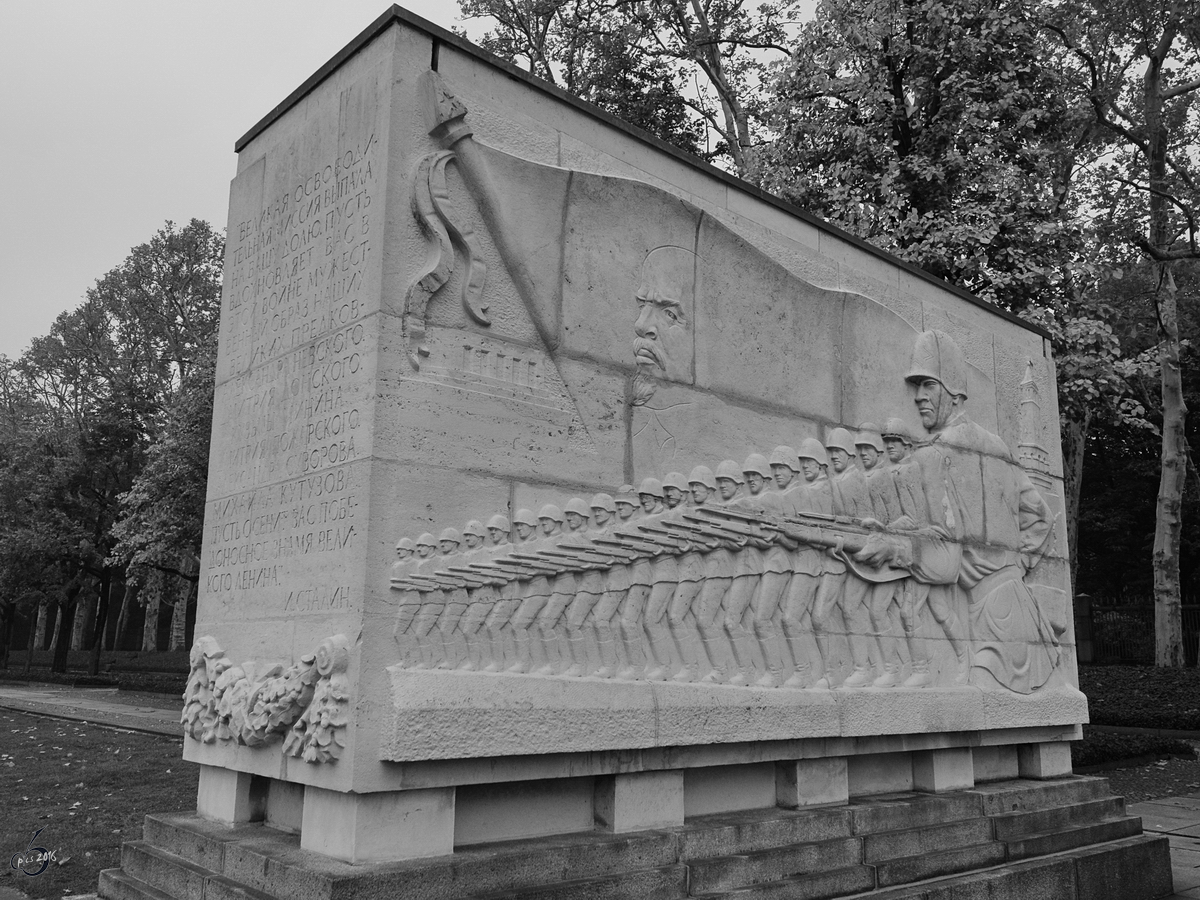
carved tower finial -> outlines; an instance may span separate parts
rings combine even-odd
[[[1028,359],[1025,375],[1020,386],[1020,411],[1019,420],[1020,436],[1018,448],[1018,456],[1021,463],[1025,468],[1043,472],[1049,469],[1049,456],[1042,443],[1043,422],[1041,409],[1040,392],[1034,373],[1033,359]]]

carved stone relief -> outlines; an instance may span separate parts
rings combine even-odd
[[[236,667],[211,636],[197,637],[190,654],[191,670],[183,698],[184,707],[181,719],[186,735],[204,743],[234,743],[257,748],[282,739],[284,754],[316,763],[336,761],[343,747],[343,733],[348,721],[349,690],[346,675],[349,642],[343,634],[325,639],[315,651],[286,669],[277,664],[260,671],[252,660]]]
[[[399,609],[394,632],[408,667],[632,680],[640,679],[822,690],[966,685],[1031,693],[1047,683],[1059,664],[1065,623],[1049,619],[1024,581],[1051,543],[1054,524],[1049,508],[1002,440],[966,417],[966,364],[955,342],[939,331],[919,334],[908,373],[896,373],[908,384],[926,434],[916,437],[898,415],[881,428],[865,423],[855,435],[843,428],[773,453],[667,475],[567,503],[490,519],[400,542],[390,580]],[[949,645],[957,664],[937,672],[931,666],[930,640]],[[831,662],[844,643],[853,665],[848,677],[838,678]]]

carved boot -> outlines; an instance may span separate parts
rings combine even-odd
[[[571,661],[569,666],[561,674],[571,677],[582,677],[587,670],[585,641],[583,633],[576,628],[568,631],[568,647]]]
[[[874,686],[880,688],[889,688],[897,686],[901,683],[899,665],[894,662],[886,664],[884,674],[877,678],[874,682]]]
[[[867,667],[856,666],[853,673],[843,682],[842,687],[849,689],[855,689],[870,686],[875,680],[871,669]]]
[[[538,666],[534,669],[533,674],[544,675],[550,675],[562,671],[565,667],[562,663],[562,649],[556,631],[552,628],[543,628],[540,635],[541,640],[537,642],[541,649],[542,656]]]
[[[904,688],[922,688],[927,687],[933,683],[933,676],[930,671],[930,661],[927,659],[919,660],[914,658],[912,669],[912,674],[904,683]]]
[[[479,669],[481,665],[480,660],[481,656],[480,651],[480,638],[476,635],[463,635],[466,649],[464,657],[457,667],[460,671],[475,671]]]
[[[487,663],[481,671],[492,673],[501,671],[505,668],[504,637],[500,631],[488,634],[487,649]]]
[[[608,679],[615,677],[619,669],[619,664],[614,640],[611,634],[597,637],[597,652],[602,666],[594,673],[596,677]]]
[[[788,679],[783,683],[783,687],[788,688],[805,688],[808,684],[810,673],[810,666],[807,662],[797,665]]]
[[[733,637],[734,652],[738,671],[728,680],[731,685],[743,686],[753,684],[755,674],[753,666],[753,659],[749,635],[739,630]]]
[[[760,687],[771,688],[780,686],[782,682],[782,669],[780,665],[771,664],[763,675],[756,680],[755,684]]]
[[[525,629],[514,632],[514,638],[516,649],[516,660],[507,671],[514,673],[526,673],[530,671],[532,664],[531,637]]]
[[[645,670],[645,654],[641,643],[642,637],[640,628],[635,628],[622,624],[621,629],[621,637],[627,665],[617,676],[620,680],[642,680]]]
[[[704,654],[710,662],[710,668],[699,678],[699,682],[705,684],[721,684],[726,683],[728,676],[727,668],[724,662],[724,657],[721,652],[723,648],[722,643],[717,639],[706,637],[701,637],[701,644],[704,650]]]

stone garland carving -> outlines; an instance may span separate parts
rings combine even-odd
[[[398,608],[395,630],[407,666],[579,677],[690,681],[807,689],[925,687],[941,682],[1029,693],[1045,685],[1061,661],[1060,638],[1067,626],[1040,608],[1024,579],[1051,544],[1054,526],[1048,507],[1001,439],[966,418],[966,365],[960,350],[944,332],[919,334],[907,380],[927,435],[920,441],[898,417],[881,429],[865,423],[856,436],[842,428],[773,453],[679,473],[582,500],[491,520],[399,542],[390,580]],[[937,675],[928,641],[918,627],[929,616],[958,659],[953,671]],[[851,674],[837,685],[834,642],[845,639],[853,665]]]
[[[336,760],[344,746],[342,735],[348,720],[349,691],[346,676],[349,642],[343,634],[323,640],[314,654],[309,654],[291,666],[274,665],[259,674],[253,660],[236,667],[211,636],[197,637],[190,654],[191,671],[185,691],[182,718],[185,734],[204,743],[233,742],[254,748],[282,739],[284,753],[316,764]]]

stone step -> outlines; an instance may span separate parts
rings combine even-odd
[[[1088,776],[1071,776],[1061,779],[1036,780],[1020,779],[991,783],[968,792],[979,796],[982,803],[982,814],[989,815],[1018,811],[1030,811],[1055,807],[1062,807],[1113,796],[1106,778]]]
[[[688,895],[688,871],[686,866],[677,865],[588,879],[578,879],[527,887],[512,891],[464,896],[463,900],[684,900]],[[391,895],[408,898],[408,893]]]
[[[143,841],[131,841],[123,843],[121,851],[121,870],[127,875],[178,900],[203,900],[205,880],[216,873]]]
[[[977,898],[993,900],[1160,900],[1171,895],[1168,840],[1163,836],[1140,835],[1084,849],[995,866],[978,871],[845,896],[838,900],[964,900]]]
[[[214,872],[222,872],[224,850],[227,845],[244,840],[260,841],[299,846],[298,836],[262,826],[256,823],[231,826],[202,818],[192,813],[156,814],[146,816],[143,825],[143,840]]]
[[[1016,860],[1045,855],[1134,836],[1140,834],[1142,830],[1140,817],[1120,816],[1098,822],[1066,826],[1042,833],[1031,834],[1007,842],[1009,860]]]
[[[98,891],[98,897],[104,900],[174,900],[170,896],[128,875],[121,869],[109,869],[100,871]]]
[[[676,833],[679,859],[686,861],[753,852],[803,843],[824,841],[852,836],[852,815],[848,806],[807,810],[759,810],[702,816],[689,819]]]
[[[1027,835],[1051,831],[1074,825],[1092,823],[1107,819],[1122,817],[1126,811],[1123,798],[1113,796],[1079,803],[1072,805],[1028,811],[1019,811],[997,814],[992,817],[996,840],[1012,840]]]
[[[911,792],[863,797],[852,799],[849,806],[854,834],[865,834],[912,829],[951,822],[980,818],[983,814],[980,796],[971,790],[940,795],[934,795]]]
[[[1005,845],[999,842],[989,841],[982,843],[884,861],[875,864],[876,878],[878,887],[887,887],[989,867],[1004,862],[1006,857]]]
[[[865,891],[871,891],[875,885],[875,873],[871,866],[858,865],[811,875],[803,874],[728,891],[691,895],[706,900],[827,900]]]
[[[942,824],[867,835],[863,836],[864,850],[863,861],[869,864],[990,842],[993,836],[992,823],[987,817],[982,817]]]
[[[862,862],[862,843],[860,838],[840,838],[833,840],[767,849],[750,853],[689,862],[689,889],[694,894],[718,893],[756,884],[779,880],[801,874],[809,875],[856,866]]]

